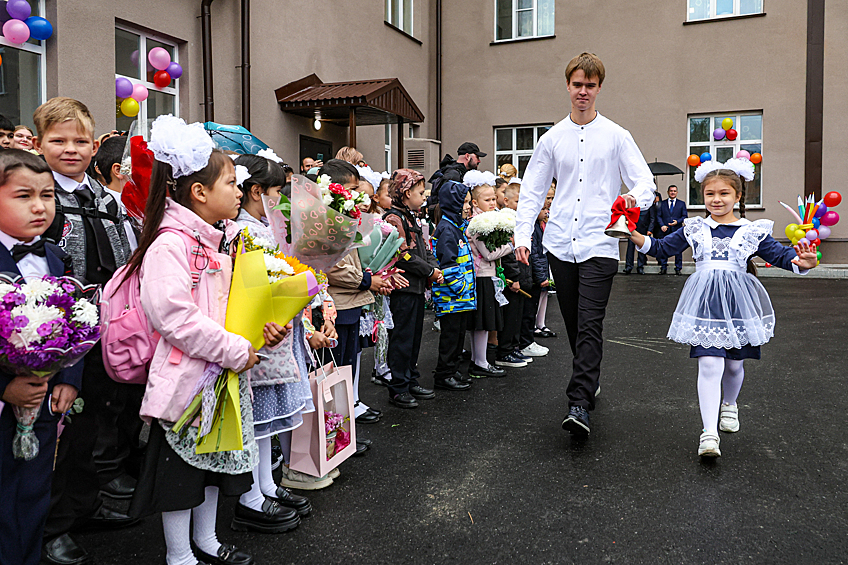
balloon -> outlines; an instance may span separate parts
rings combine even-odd
[[[824,197],[824,204],[830,207],[834,207],[840,204],[842,199],[841,193],[834,191],[827,193]]]
[[[149,93],[148,89],[144,85],[140,84],[135,84],[133,87],[133,91],[131,97],[137,101],[141,102],[148,98]]]
[[[137,68],[139,63],[139,50],[135,50],[131,53],[130,58],[132,65]]]
[[[726,133],[726,136],[728,140],[733,141],[737,139],[738,133],[735,129],[728,129]]]
[[[821,218],[821,225],[829,227],[836,225],[839,221],[839,214],[834,211],[827,211]]]
[[[168,68],[171,62],[170,55],[164,48],[156,47],[151,49],[148,55],[148,59],[151,65],[156,69],[162,71]]]
[[[156,72],[154,76],[154,83],[157,87],[162,88],[168,87],[171,81],[171,76],[165,71],[161,71]]]
[[[798,240],[804,239],[806,234],[804,230],[799,229],[795,231],[793,239]]]
[[[799,239],[797,244],[802,245],[810,245],[810,241],[806,238],[802,238],[800,239]]]
[[[2,65],[2,56],[0,56],[0,65]]]
[[[24,44],[30,37],[30,31],[25,22],[15,19],[10,19],[3,24],[3,35],[8,41],[14,44]]]
[[[820,218],[828,211],[828,207],[826,204],[822,204],[817,207],[815,215],[814,213],[814,218]]]
[[[130,97],[133,93],[133,83],[128,79],[124,77],[119,77],[115,79],[115,93],[118,98],[125,98]]]
[[[818,231],[820,240],[824,240],[828,238],[831,234],[831,229],[827,226],[823,225],[816,231]]]
[[[760,164],[762,161],[762,155],[759,153],[753,153],[750,159],[752,163],[756,164]]]
[[[179,64],[175,62],[171,62],[165,70],[170,75],[172,79],[178,79],[182,76],[183,70]]]
[[[818,234],[817,230],[813,229],[814,230],[808,230],[805,235],[805,236],[808,240],[812,241],[818,238]]]
[[[714,130],[713,135],[714,139],[717,141],[723,140],[726,134],[725,130],[722,128],[718,128]]]
[[[712,160],[712,156],[709,152],[705,152],[700,155],[700,161],[703,163]]]
[[[817,247],[821,245],[821,240],[820,238],[816,238],[816,239],[812,241],[812,244]]]
[[[53,27],[47,19],[36,16],[31,16],[25,20],[25,23],[29,29],[31,37],[37,40],[46,40],[53,35]]]
[[[820,219],[816,217],[815,216],[812,220],[813,227],[818,230],[818,229],[820,226]]]
[[[19,20],[25,20],[31,16],[31,8],[29,2],[26,0],[9,0],[6,6],[6,10],[11,18]]]
[[[770,263],[766,262],[765,265],[765,267],[771,267],[772,265]]]
[[[798,224],[793,223],[788,225],[787,225],[785,229],[785,233],[788,238],[792,239],[796,230],[800,229],[799,228]]]
[[[822,256],[822,255],[821,251],[816,251],[817,261],[817,262],[821,260]]]
[[[692,167],[696,167],[700,165],[701,161],[698,155],[692,154],[687,158],[687,161],[688,165]]]
[[[734,123],[732,119],[730,118],[726,118],[722,121],[721,125],[724,130],[729,130],[733,127]]]
[[[123,114],[128,117],[132,117],[136,116],[139,112],[140,108],[138,101],[132,98],[125,98],[121,103],[120,107]]]
[[[736,158],[750,160],[751,155],[748,151],[744,150],[740,150],[736,155]]]

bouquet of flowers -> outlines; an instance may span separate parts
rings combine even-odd
[[[493,251],[505,244],[510,243],[511,238],[515,230],[516,221],[514,212],[510,210],[511,213],[500,211],[493,211],[481,213],[473,217],[469,223],[466,233],[470,236],[474,236],[479,240],[483,242],[488,250]]]
[[[387,272],[397,260],[397,253],[403,241],[399,235],[396,227],[381,219],[377,218],[373,229],[370,235],[370,241],[364,246],[358,248],[362,268],[367,269],[376,274],[381,274]]]
[[[97,307],[97,286],[85,286],[73,278],[47,276],[25,282],[20,275],[12,278],[0,274],[0,367],[11,374],[36,376],[46,381],[63,369],[77,363],[100,339],[99,315]],[[18,424],[12,447],[14,457],[32,461],[39,453],[38,440],[33,431],[33,424],[40,415],[41,405],[36,408],[12,407]]]
[[[266,216],[280,250],[317,270],[325,271],[336,264],[351,250],[363,246],[365,236],[372,231],[374,218],[371,214],[362,214],[356,205],[371,203],[367,194],[349,191],[339,184],[333,183],[327,175],[322,175],[317,184],[296,174],[292,179],[291,200],[281,196],[277,199],[264,197]]]
[[[349,416],[344,416],[340,414],[332,412],[325,412],[325,422],[326,444],[327,453],[326,456],[328,461],[337,453],[341,451],[350,444],[351,437],[349,432],[343,425],[350,420]]]

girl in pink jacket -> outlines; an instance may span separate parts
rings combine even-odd
[[[204,562],[252,563],[252,556],[217,541],[215,525],[219,492],[234,497],[250,489],[256,454],[247,379],[240,377],[241,410],[244,450],[197,455],[195,448],[197,428],[189,425],[187,433],[180,435],[171,430],[193,397],[195,386],[205,371],[216,367],[243,372],[260,362],[255,350],[246,339],[223,329],[232,272],[232,259],[228,250],[239,229],[231,220],[238,214],[241,194],[235,182],[235,170],[231,160],[212,146],[212,142],[199,124],[188,125],[170,115],[154,121],[149,146],[155,157],[143,229],[138,248],[130,261],[129,273],[138,272],[141,285],[141,304],[151,326],[161,336],[151,363],[140,416],[152,423],[145,459],[130,510],[135,517],[162,511],[168,565],[195,565],[199,559]],[[274,505],[258,515],[267,522],[284,515],[296,525],[300,521],[297,515]],[[274,323],[265,325],[265,343],[276,346],[287,331]],[[192,553],[192,539],[198,551]]]

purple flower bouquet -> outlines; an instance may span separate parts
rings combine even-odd
[[[99,315],[97,305],[98,286],[85,286],[73,278],[48,276],[27,281],[19,276],[10,277],[0,273],[0,362],[0,369],[15,375],[36,376],[46,381],[61,370],[78,362],[100,339]],[[30,460],[38,456],[39,444],[33,430],[33,424],[40,415],[41,405],[36,408],[12,407],[19,425],[12,445],[14,457]]]

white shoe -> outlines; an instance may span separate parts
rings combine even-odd
[[[709,457],[720,457],[721,453],[719,448],[720,440],[718,435],[706,432],[703,432],[700,437],[700,441],[698,451],[698,456]]]
[[[723,403],[720,409],[719,430],[730,433],[739,432],[740,426],[738,416],[738,405],[731,405]]]
[[[532,343],[521,351],[522,355],[530,357],[542,357],[548,355],[549,349],[536,343]]]
[[[598,386],[594,394],[595,398],[598,398],[600,394],[601,390],[600,382],[599,384],[598,382]]]
[[[327,476],[331,479],[335,480],[336,479],[340,476],[340,472],[338,468],[335,468],[329,472]]]
[[[279,485],[287,488],[301,490],[317,490],[325,488],[333,484],[333,479],[327,475],[320,477],[314,477],[291,469],[286,465],[282,465],[282,478]]]

